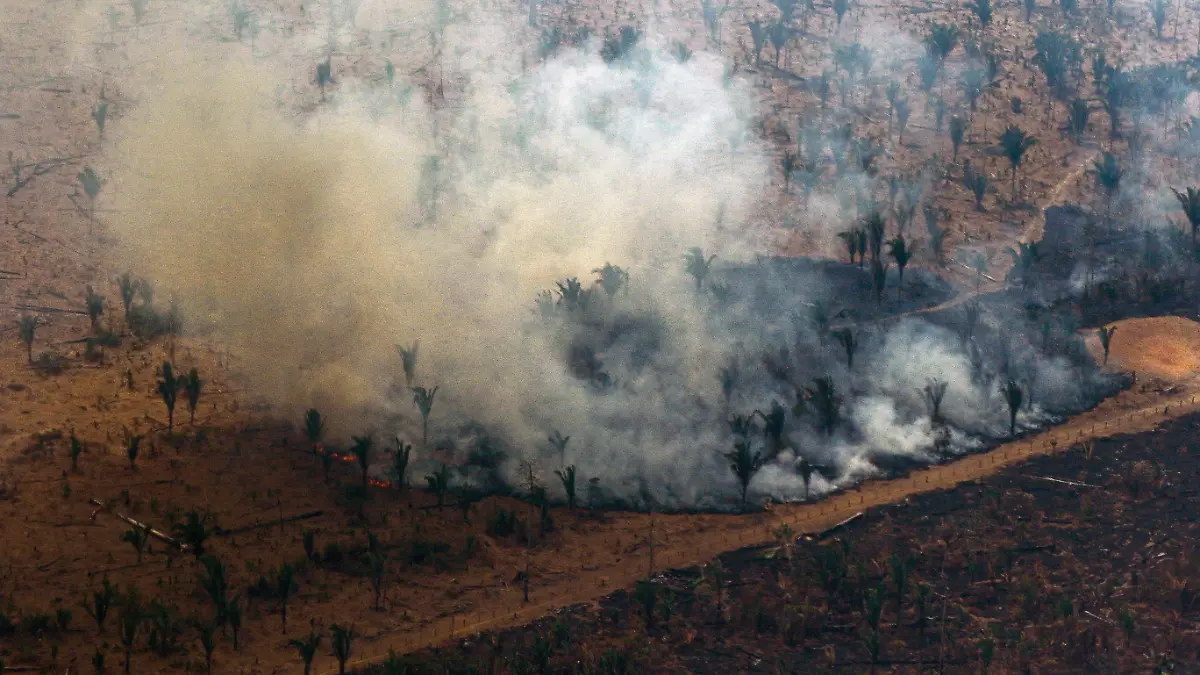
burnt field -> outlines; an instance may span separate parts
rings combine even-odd
[[[393,659],[396,670],[377,669],[363,672],[456,673],[694,673],[919,672],[933,668],[956,673],[1060,673],[1197,672],[1200,619],[1195,589],[1200,572],[1194,553],[1200,493],[1189,480],[1200,468],[1200,446],[1193,439],[1200,420],[1193,416],[1173,421],[1150,433],[1101,440],[1000,472],[987,479],[870,510],[855,521],[820,538],[795,540],[784,531],[777,546],[732,552],[702,568],[670,570],[603,599],[595,607],[577,607],[518,630],[483,635],[446,648]]]

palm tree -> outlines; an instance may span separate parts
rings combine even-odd
[[[553,430],[551,435],[548,437],[548,441],[553,448],[557,451],[560,456],[560,463],[565,463],[565,452],[571,437],[569,436],[564,436],[557,430]]]
[[[851,329],[847,327],[835,330],[832,334],[846,352],[848,370],[853,370],[853,358],[858,346],[857,338]]]
[[[1116,326],[1107,327],[1103,326],[1098,329],[1098,334],[1103,350],[1103,361],[1104,365],[1107,365],[1109,355],[1111,340],[1117,330]]]
[[[895,104],[901,93],[901,86],[898,81],[892,80],[888,85],[885,91],[885,95],[888,102],[888,111],[889,133],[892,129],[895,108]]]
[[[685,43],[681,41],[676,41],[673,45],[671,52],[679,64],[685,64],[691,59],[693,52],[691,48]]]
[[[130,465],[131,471],[136,471],[136,461],[139,455],[140,450],[140,446],[143,436],[129,433],[127,429],[125,433],[126,453]]]
[[[225,609],[225,618],[231,630],[234,651],[238,651],[239,647],[239,637],[241,629],[243,625],[244,611],[242,603],[242,596],[239,594],[228,600]]]
[[[702,249],[698,247],[692,247],[684,256],[686,272],[695,278],[697,292],[699,291],[705,278],[709,274],[712,262],[716,256],[715,254],[706,258]]]
[[[931,203],[927,202],[923,208],[924,219],[928,236],[929,247],[935,264],[940,267],[944,267],[944,246],[947,229],[938,226],[939,210]]]
[[[868,249],[873,260],[880,261],[885,232],[886,223],[882,215],[878,209],[872,209],[864,219],[863,223],[868,243]]]
[[[450,471],[448,465],[442,464],[440,468],[432,473],[424,476],[430,490],[436,495],[438,510],[444,506],[444,499],[449,486]]]
[[[785,151],[780,160],[782,174],[785,184],[785,194],[791,194],[791,183],[799,162],[799,155],[795,152],[789,151]]]
[[[1197,238],[1197,232],[1200,231],[1200,188],[1192,187],[1187,187],[1185,192],[1180,192],[1172,188],[1172,192],[1176,197],[1185,216],[1190,224],[1193,244],[1195,245]],[[31,342],[31,337],[27,342]],[[29,334],[32,335],[32,329]]]
[[[406,480],[407,469],[409,465],[411,456],[412,445],[404,442],[398,437],[395,437],[396,448],[393,452],[393,468],[396,479],[396,484],[398,488],[402,490],[407,487]]]
[[[848,252],[851,264],[855,263],[856,256],[862,253],[858,247],[858,234],[857,230],[842,231],[837,235],[844,243]]]
[[[1015,435],[1015,426],[1017,414],[1021,406],[1023,399],[1023,392],[1019,384],[1014,379],[1010,378],[1002,384],[1002,393],[1008,405],[1010,414],[1010,435]]]
[[[1009,247],[1005,250],[1013,260],[1014,272],[1021,277],[1022,290],[1027,291],[1030,283],[1035,280],[1037,264],[1039,259],[1038,242],[1018,242],[1018,248]]]
[[[138,280],[136,287],[137,293],[145,307],[149,307],[153,305],[154,294],[155,288],[153,283],[145,279]]]
[[[282,633],[286,636],[287,607],[290,596],[296,589],[294,570],[291,565],[286,563],[278,569],[275,580],[275,592],[280,601]]]
[[[990,186],[990,179],[984,172],[976,171],[967,160],[963,173],[963,185],[972,192],[975,202],[977,211],[984,211],[983,201]]]
[[[813,304],[810,310],[810,317],[815,328],[819,339],[823,346],[829,333],[830,325],[833,319],[844,315],[844,310],[838,312],[835,317],[828,304],[822,300],[818,299]]]
[[[174,524],[172,528],[172,536],[182,544],[187,546],[198,561],[205,553],[204,543],[210,536],[206,526],[211,516],[207,513],[201,514],[195,511],[190,511],[185,516],[185,522]]]
[[[414,397],[414,403],[418,408],[421,414],[423,427],[423,449],[428,451],[428,422],[438,387],[434,386],[431,390],[423,387],[413,387]]]
[[[25,315],[19,318],[18,325],[20,338],[26,347],[27,353],[27,360],[29,364],[33,364],[32,357],[32,346],[34,339],[37,326],[37,317]]]
[[[93,332],[99,332],[99,321],[104,312],[104,297],[97,294],[90,284],[85,286],[85,305]]]
[[[77,178],[83,187],[86,195],[89,199],[89,234],[91,233],[94,220],[95,200],[99,193],[104,182],[89,165],[77,174]]]
[[[201,573],[197,574],[197,579],[201,588],[207,595],[213,603],[215,612],[214,622],[218,625],[224,625],[228,603],[229,580],[228,569],[216,555],[207,555],[200,559],[203,569]]]
[[[805,487],[805,493],[804,500],[808,501],[810,497],[811,476],[815,473],[816,467],[807,458],[802,456],[800,460],[797,468]]]
[[[629,280],[629,275],[627,271],[620,267],[606,262],[603,267],[593,269],[592,272],[598,275],[595,283],[601,286],[610,298],[614,297],[623,288],[627,291],[627,287]]]
[[[173,432],[173,416],[179,390],[183,384],[183,381],[175,376],[171,364],[168,362],[164,361],[161,372],[162,378],[158,382],[157,389],[160,396],[167,408],[168,416],[168,436]]]
[[[940,408],[947,390],[947,382],[936,379],[930,379],[921,391],[923,397],[926,403],[929,408],[931,421],[935,424],[941,423]]]
[[[146,618],[146,614],[135,589],[129,592],[121,605],[118,621],[119,629],[119,636],[125,652],[124,672],[128,675],[130,672],[131,658],[133,647],[136,642],[139,631]]]
[[[747,414],[735,413],[726,421],[732,434],[737,437],[744,439],[748,439],[753,431],[755,416],[754,414]]]
[[[1151,14],[1155,25],[1156,33],[1156,37],[1161,40],[1164,28],[1167,18],[1167,14],[1170,3],[1169,0],[1152,0],[1150,7]]]
[[[201,393],[203,382],[199,377],[197,368],[193,367],[183,379],[183,388],[186,395],[189,412],[189,424],[194,425],[194,417],[195,413]]]
[[[786,412],[781,404],[777,400],[773,400],[772,404],[766,413],[757,409],[752,413],[763,420],[763,434],[768,456],[774,456],[783,446],[783,435],[786,419]]]
[[[317,455],[325,430],[325,422],[317,409],[308,409],[304,416],[306,436],[312,445],[313,452]]]
[[[831,436],[839,421],[839,404],[840,400],[836,393],[832,377],[825,376],[814,379],[814,388],[805,389],[806,397],[811,400],[818,416],[818,429],[827,436]]]
[[[135,550],[137,558],[137,564],[141,564],[146,545],[149,540],[149,526],[133,526],[121,536],[120,541],[129,543]]]
[[[1097,185],[1104,190],[1106,198],[1106,220],[1110,220],[1113,198],[1119,187],[1124,173],[1117,157],[1112,152],[1104,152],[1101,159],[1093,161],[1093,168]]]
[[[327,56],[325,61],[317,64],[316,84],[318,85],[320,92],[320,99],[323,103],[326,99],[325,95],[326,87],[334,82],[331,69],[331,56]]]
[[[962,340],[965,346],[972,338],[974,331],[980,320],[982,311],[980,304],[973,300],[964,304],[963,309],[963,326],[960,328]]]
[[[763,463],[761,452],[751,452],[749,441],[739,441],[734,444],[734,450],[723,454],[730,463],[730,468],[739,482],[741,489],[741,508],[746,510],[748,487],[753,477],[761,467]]]
[[[100,140],[103,140],[107,118],[108,106],[108,102],[101,100],[94,107],[92,113],[92,117],[97,126]]]
[[[850,0],[833,0],[832,5],[835,15],[837,28],[840,29],[843,19],[849,8]]]
[[[206,670],[207,675],[212,675],[212,665],[213,655],[216,645],[216,623],[197,619],[194,623],[198,633],[198,636],[205,654]]]
[[[897,99],[894,106],[898,133],[898,143],[903,146],[903,138],[911,113],[911,106],[907,97]]]
[[[353,626],[344,627],[334,622],[331,627],[333,653],[339,664],[339,675],[345,675],[345,666],[351,654],[352,644],[354,637],[354,630]]]
[[[568,508],[574,510],[576,503],[576,481],[577,473],[575,465],[569,465],[560,470],[556,470],[555,473],[559,478],[563,486],[568,502]]]
[[[873,258],[870,263],[870,270],[872,283],[875,291],[876,299],[877,303],[882,302],[883,294],[886,287],[887,272],[888,264],[881,262],[878,258]]]
[[[1037,144],[1037,139],[1028,134],[1017,125],[1010,125],[999,135],[999,145],[1004,155],[1010,162],[1012,169],[1012,181],[1013,199],[1015,203],[1017,192],[1017,172],[1026,153]]]
[[[1082,143],[1083,136],[1086,132],[1090,116],[1090,108],[1086,100],[1078,98],[1071,100],[1069,111],[1068,122],[1068,129],[1075,144],[1078,145]]]
[[[374,593],[374,610],[379,611],[384,588],[384,577],[386,573],[386,554],[381,550],[371,552],[368,556],[368,560],[371,568],[370,572],[371,578],[371,582]]]
[[[898,300],[902,293],[903,275],[906,267],[913,255],[914,249],[909,247],[902,235],[898,235],[897,237],[888,242],[891,255],[897,264],[898,270]]]
[[[767,31],[765,26],[759,21],[749,21],[747,26],[751,34],[753,46],[754,58],[754,64],[756,67],[761,66],[761,53],[767,42]]]
[[[978,19],[982,28],[986,30],[992,21],[994,8],[992,4],[991,0],[969,0],[968,7],[975,15]]]
[[[585,289],[582,283],[576,277],[572,277],[555,283],[558,289],[559,298],[558,303],[563,305],[570,311],[579,311],[585,308],[590,295],[589,289]]]
[[[78,471],[78,460],[82,453],[84,448],[83,444],[78,438],[72,429],[69,440],[70,444],[70,448],[69,452],[71,460],[71,468],[72,472]]]
[[[318,650],[322,639],[322,635],[316,631],[312,631],[302,639],[291,639],[288,644],[296,649],[304,665],[304,675],[311,675],[312,663]]]
[[[954,115],[949,119],[948,131],[953,149],[953,156],[952,161],[956,164],[960,146],[964,138],[967,126],[967,119],[958,115]]]
[[[406,386],[411,388],[415,379],[415,371],[419,345],[419,341],[415,341],[408,347],[399,344],[397,348],[402,359],[402,364],[406,382]]]
[[[364,490],[368,487],[368,472],[370,465],[373,438],[370,434],[363,436],[351,436],[354,443],[351,450],[359,463],[362,477],[362,483]]]
[[[101,590],[92,592],[89,601],[84,603],[83,607],[88,614],[97,623],[98,631],[102,635],[105,631],[105,623],[110,608],[119,597],[119,592],[117,586],[111,583],[105,575],[102,581]]]
[[[958,26],[951,24],[943,24],[934,22],[930,27],[930,33],[925,39],[925,43],[928,53],[940,62],[945,60],[957,45],[960,33]]]
[[[780,12],[780,20],[785,26],[789,26],[793,23],[796,8],[799,4],[799,0],[772,0],[772,2]]]
[[[782,50],[786,47],[788,42],[791,38],[791,30],[784,21],[777,21],[769,27],[768,37],[771,44],[775,50],[775,67],[779,69]]]

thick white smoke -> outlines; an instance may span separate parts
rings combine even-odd
[[[236,352],[254,390],[294,421],[310,406],[327,414],[336,438],[370,431],[385,441],[397,435],[420,445],[422,423],[405,383],[397,346],[420,342],[414,386],[438,387],[431,419],[431,441],[462,460],[486,447],[507,453],[498,475],[519,485],[518,459],[531,459],[545,471],[574,463],[606,499],[671,507],[725,506],[734,501],[734,479],[722,454],[732,448],[729,416],[796,405],[796,389],[829,374],[839,389],[842,422],[832,435],[817,431],[812,411],[786,418],[780,452],[757,477],[752,492],[790,500],[805,495],[796,465],[802,455],[822,466],[810,485],[815,493],[877,471],[873,458],[883,454],[930,462],[936,432],[919,390],[932,377],[948,383],[943,412],[957,450],[1008,433],[999,354],[1028,347],[1020,321],[985,324],[978,342],[989,354],[984,365],[975,363],[954,331],[915,318],[876,332],[860,331],[863,346],[852,371],[829,335],[819,336],[808,318],[815,301],[857,292],[817,272],[775,271],[753,257],[772,253],[746,217],[763,195],[775,161],[748,138],[755,109],[749,95],[726,83],[723,64],[700,53],[684,64],[651,48],[609,65],[590,49],[568,50],[515,80],[480,65],[454,109],[428,110],[419,100],[399,104],[393,87],[345,78],[331,101],[297,122],[274,103],[279,75],[260,63],[175,60],[111,129],[107,159],[120,261],[179,299],[191,330],[210,332]],[[1018,416],[1022,426],[1047,419],[1042,407],[1060,408],[1089,401],[1096,383],[1085,365],[1065,362],[1048,376],[1040,402]],[[548,316],[535,310],[538,294],[573,276],[591,290],[585,309],[571,310],[564,301]],[[684,268],[683,253],[693,246],[719,257],[701,292]],[[594,270],[608,263],[626,268],[630,280],[612,297],[594,283]],[[787,348],[788,374],[770,373],[761,356]],[[561,458],[546,441],[555,429],[572,438]],[[721,373],[736,360],[738,376],[727,401]],[[1027,349],[1026,367],[1035,372],[1042,356]]]

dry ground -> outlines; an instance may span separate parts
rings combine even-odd
[[[140,565],[129,545],[118,540],[126,526],[87,503],[94,497],[119,512],[164,528],[188,510],[207,511],[226,529],[268,526],[213,539],[213,550],[229,564],[234,589],[241,592],[273,568],[290,561],[301,569],[285,636],[274,600],[253,602],[238,653],[222,638],[217,655],[218,672],[292,672],[297,662],[286,640],[336,621],[356,624],[360,655],[415,641],[399,636],[444,617],[521,607],[517,573],[526,568],[525,548],[512,539],[488,536],[487,525],[499,508],[514,509],[533,522],[524,505],[495,497],[473,507],[468,525],[456,508],[434,509],[432,495],[374,490],[361,519],[341,486],[358,480],[353,466],[337,467],[332,486],[324,487],[319,463],[294,431],[254,400],[253,385],[238,376],[238,360],[215,341],[183,337],[176,346],[127,340],[97,361],[84,360],[80,346],[66,343],[88,333],[82,297],[88,283],[110,298],[106,318],[120,330],[120,312],[105,223],[121,215],[105,210],[102,192],[92,225],[75,174],[86,165],[104,166],[103,147],[89,116],[103,87],[114,125],[135,100],[138,67],[173,39],[203,41],[215,52],[252,49],[231,40],[227,10],[164,0],[151,4],[143,26],[133,29],[127,6],[112,29],[101,3],[58,0],[42,6],[6,0],[0,7],[3,71],[0,75],[0,154],[11,154],[22,178],[6,181],[5,222],[0,238],[0,442],[4,487],[0,595],[13,622],[64,608],[74,614],[68,631],[33,636],[23,629],[0,639],[0,656],[9,666],[59,664],[83,671],[98,647],[112,666],[121,660],[114,617],[101,636],[79,605],[103,578],[178,607],[181,616],[206,616],[212,611],[196,588],[194,563],[182,557],[169,565],[165,549],[156,542]],[[510,621],[523,621],[561,602],[592,599],[608,588],[629,584],[648,565],[651,522],[660,560],[700,559],[737,545],[738,535],[761,538],[781,518],[810,528],[912,492],[912,482],[871,484],[826,506],[776,508],[769,517],[663,516],[552,512],[556,527],[529,555],[534,603]],[[997,88],[985,96],[965,152],[997,173],[998,190],[978,214],[955,182],[936,183],[933,189],[951,215],[953,244],[987,244],[996,253],[1041,219],[1032,209],[1003,209],[1008,188],[997,160],[983,160],[983,148],[1004,124],[1015,119],[1043,140],[1023,174],[1023,202],[1066,197],[1102,138],[1102,113],[1087,147],[1073,150],[1035,100],[1042,81],[1016,60]],[[272,20],[253,48],[257,57],[294,70],[287,95],[300,113],[318,104],[310,70],[323,53],[323,41],[290,41],[288,32],[319,28],[322,15],[310,5],[253,6]],[[420,82],[430,81],[420,19],[397,11],[395,40],[387,30],[359,30],[343,41],[334,64],[339,80],[354,72],[377,79],[383,57],[390,57]],[[759,4],[730,11],[724,41],[730,57],[760,83],[767,135],[820,107],[795,80],[746,65],[744,14],[775,10]],[[164,411],[154,392],[155,368],[166,358],[199,370],[208,383],[194,424],[181,422],[174,437],[164,435]],[[361,565],[306,562],[301,542],[304,530],[313,530],[318,551],[333,543],[353,553],[364,549],[370,531],[389,548],[387,599],[377,612]],[[450,32],[464,49],[480,25],[511,37],[514,53],[531,53],[538,31],[526,27],[522,8],[490,2]],[[947,155],[949,143],[933,131],[930,113],[918,103],[904,145],[892,144],[884,168],[917,166],[935,151]],[[1124,45],[1132,62],[1174,58],[1192,49],[1187,40],[1147,41],[1147,17],[1125,8],[1134,20],[1105,38]],[[880,16],[912,29],[929,20],[965,22],[965,10],[932,5],[928,9],[861,6],[840,30],[847,33]],[[806,39],[786,55],[793,71],[811,79],[826,66],[834,27],[824,7]],[[14,323],[22,311],[40,318],[34,353],[57,351],[68,357],[68,371],[49,377],[27,368]],[[159,659],[140,641],[134,656],[135,673],[197,667],[203,656],[189,628],[182,639],[187,649]],[[1123,394],[1065,428],[1079,432],[1126,414],[1161,400],[1153,389]],[[688,15],[667,37],[704,45],[696,7],[645,4],[617,9],[643,17],[672,10]],[[766,200],[755,224],[772,231],[810,218],[794,196]],[[566,4],[543,7],[544,22],[565,21],[562,12],[578,12],[575,23],[612,23],[610,7]],[[1006,7],[993,34],[1001,48],[1014,53],[1033,33]],[[993,469],[986,459],[971,459],[955,468],[935,468],[922,475],[933,488]],[[831,227],[789,239],[788,251],[836,253]],[[124,430],[148,435],[135,470],[121,453]],[[880,135],[881,86],[857,101]],[[66,438],[72,431],[87,444],[78,472],[69,470]],[[1118,364],[1124,338],[1157,341],[1157,330],[1128,327],[1113,342]],[[1028,101],[1019,121],[1004,110],[1014,94]],[[270,520],[318,510],[318,518],[279,525]],[[1125,431],[1153,426],[1153,419],[1121,419]],[[1159,375],[1182,374],[1168,362]]]

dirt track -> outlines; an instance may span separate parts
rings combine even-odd
[[[740,516],[714,516],[722,525],[657,541],[653,554],[655,570],[703,564],[726,551],[776,541],[772,531],[787,523],[797,535],[820,532],[870,507],[899,502],[914,494],[948,488],[978,478],[1037,455],[1065,450],[1087,440],[1152,430],[1164,419],[1177,418],[1200,411],[1195,393],[1177,391],[1171,396],[1153,396],[1128,392],[1053,429],[997,447],[991,451],[919,470],[904,478],[868,482],[818,503],[777,506],[769,512]],[[531,602],[470,614],[447,617],[420,631],[395,635],[393,639],[368,646],[369,653],[359,655],[352,665],[359,667],[382,661],[391,649],[403,654],[483,631],[522,625],[562,607],[593,601],[619,588],[630,586],[651,568],[648,550],[645,556],[617,566],[580,569],[554,583],[531,590]],[[695,516],[657,516],[667,530],[671,521]],[[336,669],[320,672],[332,675]]]
[[[405,654],[476,633],[522,625],[569,605],[591,602],[644,577],[648,570],[701,565],[727,551],[777,541],[773,531],[786,524],[797,535],[821,532],[871,507],[899,502],[912,495],[952,487],[1038,455],[1064,450],[1086,440],[1151,430],[1161,421],[1200,411],[1195,395],[1188,393],[1179,397],[1145,398],[1134,410],[1102,406],[1077,416],[1055,428],[983,453],[919,470],[904,478],[869,482],[817,503],[780,505],[765,514],[727,517],[722,525],[656,542],[652,559],[648,546],[645,559],[621,565],[578,570],[560,583],[531,592],[530,602],[491,611],[448,617],[419,631],[404,633],[374,645],[348,666],[360,667],[383,661],[391,650]],[[1040,241],[1044,234],[1045,208],[1056,203],[1091,165],[1096,153],[1089,153],[1039,201],[1038,214],[1014,241],[1024,243]],[[980,295],[1002,290],[1006,283],[999,281],[963,290],[950,300],[932,307],[907,312],[899,316],[935,312],[958,306]],[[996,271],[1002,277],[1011,265],[1005,264]],[[690,516],[659,516],[665,521]],[[1139,395],[1128,392],[1117,398],[1132,398]],[[329,669],[319,675],[336,675],[336,669]]]

